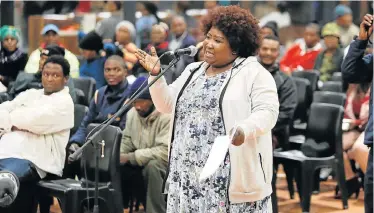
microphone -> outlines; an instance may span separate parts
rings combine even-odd
[[[175,52],[171,51],[168,52],[169,54],[177,56],[186,55],[191,56],[189,57],[194,57],[198,51],[198,48],[192,45],[187,48],[176,50]]]
[[[4,207],[8,206],[13,203],[17,196],[20,186],[19,180],[17,176],[13,173],[9,171],[0,171],[0,207]]]

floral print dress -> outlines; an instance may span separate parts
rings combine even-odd
[[[207,76],[205,72],[189,85],[185,89],[180,97],[176,107],[176,112],[173,143],[171,151],[170,162],[170,169],[168,179],[169,185],[167,209],[167,213],[212,213],[227,212],[231,213],[258,212],[271,212],[268,208],[269,206],[271,210],[271,200],[269,196],[260,201],[236,204],[230,204],[228,197],[228,190],[230,178],[230,159],[228,154],[216,172],[210,177],[202,182],[198,181],[199,176],[206,162],[213,144],[216,137],[221,135],[225,135],[225,128],[219,106],[220,90],[228,73],[228,71],[212,76]]]

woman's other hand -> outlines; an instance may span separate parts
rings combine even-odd
[[[153,47],[151,47],[151,55],[148,54],[144,51],[140,49],[137,49],[136,53],[135,51],[135,55],[139,61],[139,62],[144,68],[145,69],[153,75],[158,75],[160,71],[160,63],[157,56],[156,49]]]
[[[244,138],[245,138],[243,130],[239,127],[237,129],[236,127],[236,132],[234,134],[232,138],[232,144],[236,146],[239,146],[244,143]],[[230,135],[232,135],[233,128],[230,132]]]

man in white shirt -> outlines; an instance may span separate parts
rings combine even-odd
[[[42,70],[42,84],[44,89],[30,89],[20,94],[12,101],[8,101],[0,104],[0,171],[10,171],[18,178],[22,188],[22,184],[26,184],[35,183],[46,176],[49,173],[61,176],[64,165],[65,157],[65,148],[68,141],[70,130],[74,124],[74,105],[68,89],[65,85],[69,77],[70,68],[69,64],[64,57],[55,55],[48,58],[45,63]],[[9,212],[28,212],[32,209],[30,201],[33,194],[27,196],[23,196],[7,208],[12,210]],[[0,186],[0,201],[10,195]]]

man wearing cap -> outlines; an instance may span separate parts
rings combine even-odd
[[[325,49],[318,55],[313,69],[319,70],[321,74],[319,79],[324,82],[330,80],[334,72],[339,72],[342,70],[340,69],[343,59],[343,51],[340,47],[340,41],[339,43],[340,35],[339,26],[334,22],[330,22],[325,25],[322,30],[322,36],[324,40],[325,45]]]
[[[168,158],[168,144],[170,115],[159,113],[155,108],[148,89],[133,104],[134,107],[127,113],[126,127],[124,131],[121,146],[120,162],[121,161],[122,190],[124,202],[124,206],[127,207],[129,200],[129,195],[135,193],[146,194],[145,207],[145,211],[155,213],[164,213],[166,209],[166,203],[162,194],[162,190],[163,178],[165,177]],[[139,77],[133,84],[130,89],[132,94],[139,90],[143,89],[147,84],[147,77]],[[144,186],[145,192],[142,191]],[[141,195],[138,199],[142,199]]]
[[[41,71],[43,67],[45,62],[49,57],[53,55],[57,55],[64,56],[65,52],[65,49],[56,45],[48,45],[48,46],[41,50],[39,64],[38,72],[34,73],[29,73],[23,72],[19,74],[13,86],[9,92],[9,96],[13,99],[21,93],[29,89],[39,89],[43,88],[42,83],[42,76]],[[71,96],[74,103],[76,103],[76,97],[75,90],[73,82],[71,78],[69,78],[66,85],[69,89],[69,92]]]
[[[1,43],[0,52],[0,83],[7,87],[10,81],[14,81],[16,78],[19,72],[24,70],[26,64],[28,59],[27,53],[16,46],[18,46],[18,42],[20,38],[20,33],[18,29],[13,26],[4,25],[4,26],[0,28],[0,39]]]
[[[352,9],[345,5],[339,5],[337,6],[336,6],[334,11],[335,17],[335,21],[336,23],[339,27],[340,33],[339,31],[340,37],[340,41],[343,47],[345,47],[349,45],[355,35],[358,35],[359,31],[359,27],[352,23],[352,18],[353,20],[352,13]]]
[[[40,47],[32,52],[28,61],[25,68],[25,72],[30,73],[35,73],[39,71],[39,63],[41,51],[43,49],[47,46],[51,44],[57,45],[61,47],[63,47],[63,46],[59,41],[59,29],[56,25],[52,24],[48,24],[43,28],[41,33],[43,36],[43,43],[41,43]],[[79,62],[77,58],[73,53],[66,49],[65,50],[65,59],[69,62],[70,66],[70,76],[74,78],[78,77],[79,75]]]

